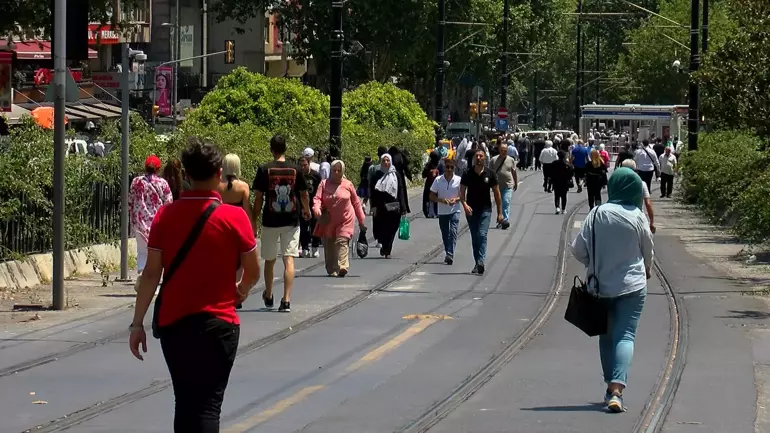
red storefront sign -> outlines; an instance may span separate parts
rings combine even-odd
[[[54,69],[48,69],[40,68],[35,71],[34,76],[34,82],[36,86],[46,85],[51,83],[53,79],[54,73]],[[75,82],[82,82],[82,70],[73,70],[68,68],[69,73],[73,78]]]
[[[120,43],[120,36],[118,32],[114,30],[111,26],[107,25],[93,24],[89,24],[88,40],[90,45],[95,45],[98,43],[104,45],[111,45]]]

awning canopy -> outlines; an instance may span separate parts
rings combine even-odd
[[[89,120],[110,119],[116,119],[120,117],[121,113],[121,108],[117,106],[101,102],[95,99],[90,99],[72,103],[66,103],[65,115],[70,122],[84,122]],[[20,104],[13,104],[11,113],[4,113],[8,119],[8,125],[18,124],[20,119],[24,115],[31,115],[31,112],[37,108],[48,107],[52,108],[54,104],[48,103],[24,103]]]
[[[52,58],[50,41],[44,41],[34,40],[32,41],[24,41],[12,42],[15,46],[14,52],[15,51],[19,60],[47,60]],[[98,53],[94,50],[88,49],[89,59],[98,59]],[[0,49],[8,49],[7,41],[0,41]]]

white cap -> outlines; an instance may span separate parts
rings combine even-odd
[[[314,150],[311,148],[305,148],[303,152],[303,156],[309,158],[314,156]]]

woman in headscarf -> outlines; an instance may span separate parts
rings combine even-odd
[[[324,244],[325,264],[328,275],[343,277],[347,276],[349,265],[349,243],[353,236],[355,220],[357,219],[361,230],[366,232],[365,221],[365,216],[354,186],[344,175],[345,165],[343,161],[338,159],[331,163],[330,177],[321,181],[313,201],[313,213],[318,221],[313,234],[323,239]],[[322,219],[322,214],[329,215]]]
[[[407,187],[406,180],[413,181],[411,172],[409,166],[409,161],[407,156],[399,150],[396,146],[392,146],[388,151],[388,154],[391,155],[391,165],[395,168],[400,180],[399,188],[404,197],[407,197]],[[407,199],[405,201],[404,209],[405,213],[411,213]]]
[[[572,253],[579,262],[586,266],[587,274],[594,276],[590,289],[596,291],[606,304],[609,312],[609,328],[607,333],[600,336],[599,346],[602,369],[607,386],[604,400],[609,410],[616,413],[624,411],[623,392],[627,385],[627,374],[632,359],[638,322],[644,306],[653,257],[653,238],[648,221],[641,209],[643,200],[642,179],[630,168],[620,168],[615,170],[608,183],[609,202],[590,211],[572,245]],[[592,248],[592,234],[595,241]]]
[[[403,180],[392,163],[393,159],[390,154],[383,154],[380,159],[380,166],[374,178],[374,186],[371,197],[371,205],[374,213],[373,224],[373,235],[381,245],[380,255],[386,258],[390,258],[395,237],[398,230],[401,216],[406,213],[406,188],[402,186]]]
[[[607,183],[607,178],[606,167],[603,159],[602,159],[598,150],[592,149],[590,153],[590,160],[586,166],[585,177],[586,187],[588,198],[589,209],[592,209],[596,205],[602,204],[601,191]]]
[[[438,214],[437,207],[437,203],[430,201],[430,189],[435,179],[440,175],[439,164],[441,158],[440,154],[436,149],[429,154],[429,159],[423,168],[422,175],[424,180],[423,203],[422,208],[424,216],[427,218],[435,218]]]

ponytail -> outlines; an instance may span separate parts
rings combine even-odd
[[[227,175],[226,178],[228,182],[227,185],[227,190],[232,190],[233,182],[236,178],[236,176],[234,175]]]

